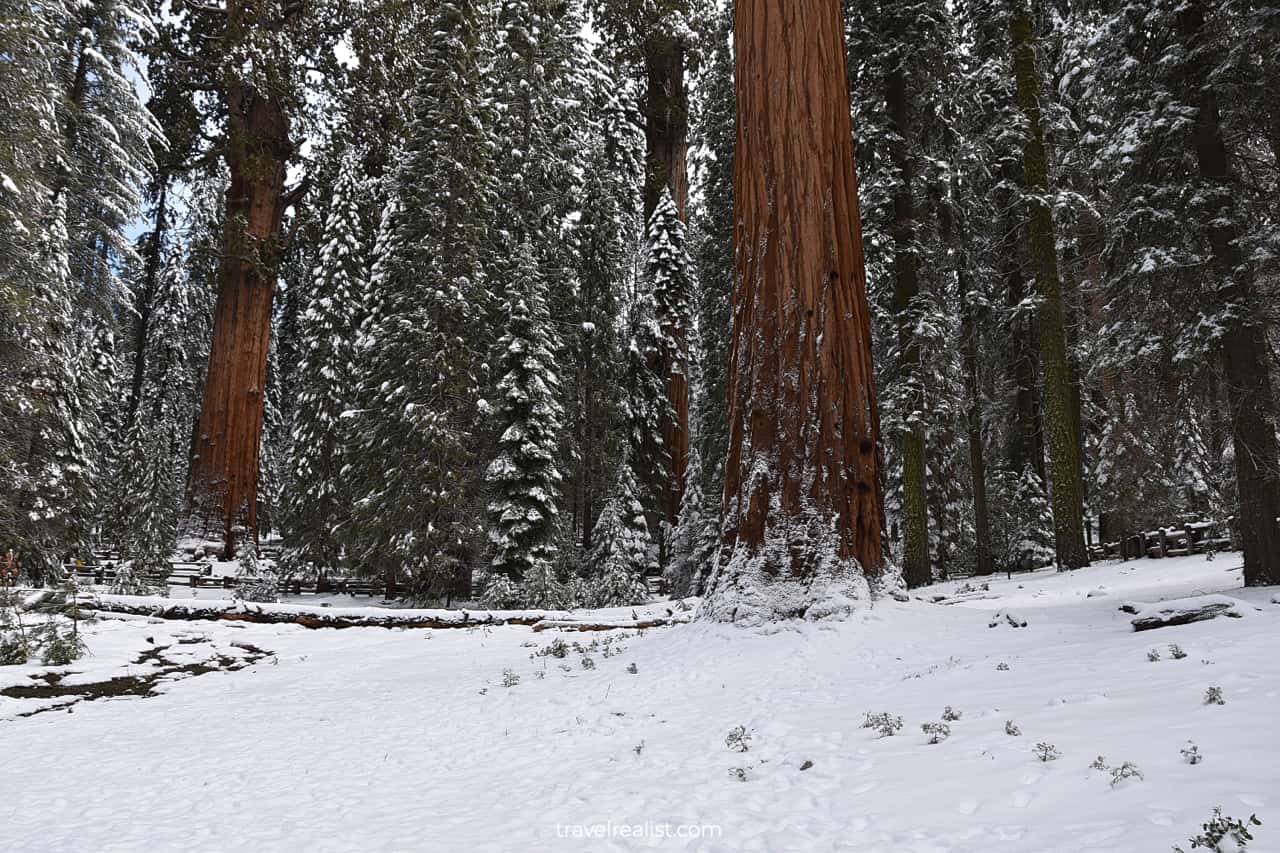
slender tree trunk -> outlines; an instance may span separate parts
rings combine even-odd
[[[1197,108],[1194,132],[1195,155],[1201,178],[1210,186],[1217,209],[1205,225],[1213,257],[1212,271],[1220,280],[1219,290],[1225,302],[1237,307],[1231,314],[1236,323],[1222,336],[1222,354],[1239,495],[1239,526],[1244,552],[1244,577],[1246,586],[1280,584],[1280,466],[1275,427],[1271,420],[1276,410],[1270,376],[1265,309],[1255,298],[1252,265],[1239,248],[1239,213],[1234,196],[1231,156],[1225,145],[1217,96],[1203,62],[1190,60],[1184,98]],[[1181,7],[1177,20],[1184,49],[1193,57],[1202,48],[1205,11],[1201,1],[1192,0]]]
[[[939,225],[943,240],[950,246],[956,261],[957,286],[961,301],[961,349],[965,389],[968,401],[965,417],[974,509],[975,549],[975,574],[988,575],[994,571],[991,553],[990,526],[985,479],[985,449],[982,432],[984,416],[980,372],[980,331],[974,303],[979,294],[973,283],[967,251],[968,234],[958,208],[959,186],[953,181],[950,188],[951,200],[947,200],[940,189],[936,194],[936,206],[939,213]]]
[[[212,340],[189,485],[189,499],[194,517],[215,518],[221,523],[225,557],[234,555],[237,527],[257,531],[257,489],[271,315],[282,243],[281,224],[286,202],[284,188],[287,162],[293,152],[288,120],[278,99],[259,94],[242,82],[227,90],[229,187],[226,196],[226,217]]]
[[[838,0],[737,0],[735,14],[737,145],[734,168],[735,228],[735,294],[728,395],[730,430],[722,520],[722,564],[706,605],[710,618],[748,622],[797,616],[813,618],[843,611],[868,594],[866,577],[880,574],[882,514],[877,451],[879,420],[871,358],[871,336],[856,189],[842,19]]]
[[[644,216],[647,223],[663,192],[670,191],[681,219],[687,222],[688,177],[687,170],[688,129],[688,96],[684,80],[685,44],[665,32],[650,36],[644,47],[647,82],[645,131],[647,158],[644,193]],[[663,514],[669,526],[676,524],[683,491],[689,448],[688,330],[675,318],[659,316],[657,320],[674,345],[673,351],[663,352],[657,368],[664,379],[670,411],[662,426],[668,469],[663,491]]]
[[[911,125],[905,74],[900,65],[888,74],[886,82],[886,100],[890,128],[893,132],[890,152],[896,183],[893,193],[894,216],[891,231],[894,241],[894,307],[899,356],[899,382],[905,383],[904,420],[901,437],[903,510],[903,574],[908,587],[924,586],[932,581],[929,550],[926,472],[926,437],[922,419],[924,415],[919,372],[920,348],[915,336],[914,302],[919,294],[918,258],[915,249],[917,222],[913,185],[916,174],[916,163],[910,152],[910,141],[916,136]]]
[[[141,396],[145,374],[147,357],[146,344],[150,323],[152,306],[155,296],[163,247],[164,236],[167,230],[167,175],[160,175],[153,230],[148,245],[144,262],[142,286],[136,295],[137,318],[134,325],[134,349],[130,393],[127,401],[125,425],[126,429],[133,424]]]
[[[1057,262],[1054,226],[1050,204],[1047,161],[1040,104],[1040,78],[1036,63],[1032,15],[1026,0],[1015,0],[1010,22],[1017,104],[1028,125],[1023,151],[1024,179],[1028,197],[1030,251],[1040,304],[1038,313],[1041,363],[1045,398],[1045,429],[1050,461],[1051,504],[1053,512],[1058,566],[1068,569],[1088,565],[1088,554],[1084,545],[1079,446],[1071,410],[1071,379],[1067,355],[1062,287]]]

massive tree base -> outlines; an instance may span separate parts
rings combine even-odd
[[[833,533],[832,538],[823,548],[807,538],[781,535],[768,536],[765,545],[757,551],[740,542],[718,567],[696,619],[736,623],[745,627],[757,627],[782,620],[797,619],[808,621],[841,620],[858,611],[867,609],[878,599],[884,597],[903,597],[905,586],[900,569],[885,564],[869,575],[855,558],[839,556]],[[806,556],[804,573],[793,572],[793,557],[803,550]]]

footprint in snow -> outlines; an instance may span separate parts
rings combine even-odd
[[[1241,803],[1252,808],[1266,808],[1266,800],[1260,795],[1248,793],[1239,793],[1235,795]]]
[[[1026,808],[1036,797],[1036,795],[1025,791],[1017,791],[1010,796],[1010,804],[1016,808]]]
[[[980,802],[976,800],[965,800],[957,805],[956,810],[962,815],[968,816],[974,814],[978,809],[980,805]]]
[[[879,787],[879,783],[874,781],[870,781],[859,784],[852,789],[853,794],[858,795],[867,793]]]
[[[1169,827],[1173,825],[1174,821],[1174,817],[1172,813],[1164,811],[1156,811],[1148,816],[1148,821],[1154,825],[1162,827]]]

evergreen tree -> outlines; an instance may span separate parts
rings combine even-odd
[[[614,494],[606,503],[597,522],[593,536],[595,547],[592,553],[592,562],[596,575],[592,588],[592,606],[603,607],[643,603],[648,594],[644,579],[656,571],[655,547],[640,499],[640,485],[629,463],[623,462]]]
[[[727,386],[733,278],[733,161],[736,139],[733,58],[730,41],[733,19],[732,8],[723,9],[717,20],[703,76],[694,95],[700,95],[698,136],[703,154],[695,173],[699,179],[699,203],[692,216],[691,251],[696,267],[699,348],[700,398],[691,404],[701,411],[696,437],[702,469],[701,492],[715,510],[707,518],[718,523],[719,506],[724,490],[724,465],[728,444]]]
[[[365,248],[359,211],[362,192],[359,160],[349,151],[342,159],[324,230],[324,237],[307,306],[301,318],[296,408],[293,416],[290,482],[285,531],[289,546],[288,561],[297,566],[311,565],[323,572],[336,567],[339,549],[336,530],[345,520],[350,508],[350,496],[342,473],[346,434],[342,417],[352,404],[355,327],[354,319],[366,277]]]
[[[525,243],[518,256],[524,280],[511,283],[506,333],[497,345],[502,354],[499,365],[504,374],[497,387],[498,452],[485,475],[491,491],[489,537],[495,551],[490,570],[518,581],[528,576],[544,600],[551,594],[545,576],[555,561],[559,516],[557,503],[562,477],[555,462],[563,413],[558,399],[559,383],[554,341],[545,304],[545,291],[539,279],[531,248]],[[537,567],[540,575],[536,580],[530,575]]]
[[[391,255],[373,260],[386,268],[371,331],[362,337],[356,444],[350,464],[357,495],[351,543],[357,563],[367,572],[408,572],[419,596],[450,588],[481,549],[483,464],[477,440],[490,409],[482,394],[488,385],[486,358],[495,340],[490,331],[491,299],[484,263],[494,191],[490,168],[491,138],[482,114],[480,21],[474,4],[464,1],[436,5],[423,28],[424,53],[405,150],[395,184],[397,211],[394,238],[379,241]]]
[[[691,266],[686,247],[685,227],[670,191],[664,188],[649,219],[647,233],[645,277],[651,295],[658,334],[656,341],[653,370],[665,386],[665,404],[661,427],[667,463],[662,479],[661,507],[668,527],[675,527],[684,489],[689,450],[689,414],[690,332],[693,316],[693,284]]]

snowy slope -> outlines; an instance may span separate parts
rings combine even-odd
[[[68,669],[108,673],[147,647],[185,637],[191,648],[259,647],[275,654],[237,672],[216,672],[167,683],[157,698],[104,699],[15,720],[38,699],[0,699],[0,813],[0,851],[503,851],[655,849],[737,851],[1165,851],[1188,840],[1216,805],[1235,817],[1259,816],[1254,853],[1280,852],[1280,607],[1270,601],[1276,590],[1239,590],[1239,555],[1101,565],[1064,576],[1047,573],[998,580],[950,605],[958,584],[940,584],[907,603],[887,602],[845,624],[795,626],[769,635],[703,624],[604,634],[534,633],[526,627],[433,630],[311,630],[291,625],[105,620],[90,629],[95,657]],[[1135,634],[1119,605],[1224,591],[1262,609],[1245,620],[1224,618]],[[919,728],[949,705],[962,714],[945,741],[931,746]],[[529,657],[557,640],[584,643],[616,638],[588,653],[595,668],[583,669],[581,653]],[[900,714],[905,726],[888,739],[860,726],[866,711]],[[1112,786],[1110,773],[1088,768],[1099,754],[1112,766],[1131,760],[1144,776]],[[725,735],[741,724],[751,737],[748,752],[730,750]],[[653,837],[680,824],[702,826],[700,839]],[[1037,742],[1053,743],[1061,758],[1041,763],[1033,752]],[[1179,753],[1190,738],[1205,759],[1192,766]],[[36,670],[5,668],[0,688]],[[1209,686],[1221,687],[1225,705],[1203,704]],[[1171,659],[1167,644],[1180,644],[1187,657]],[[1026,628],[992,617],[1013,612]],[[1022,736],[1006,735],[1006,720],[1015,721]],[[647,838],[622,837],[636,823]],[[604,831],[613,838],[568,838]],[[506,669],[520,681],[503,687]]]

